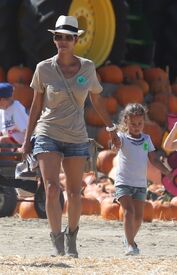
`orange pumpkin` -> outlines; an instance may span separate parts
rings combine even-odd
[[[92,106],[90,106],[86,108],[85,111],[85,120],[88,125],[95,126],[101,126],[105,125],[103,120],[102,119],[96,111]]]
[[[96,166],[97,164],[97,169],[100,173],[101,172],[105,174],[108,174],[112,168],[113,166],[113,160],[116,155],[116,153],[111,150],[103,150],[100,152],[99,153],[97,157],[97,161]]]
[[[31,106],[33,98],[33,89],[29,86],[25,84],[18,83],[14,83],[13,85],[14,87],[13,98],[16,100],[20,101],[23,106],[27,109],[29,109]]]
[[[119,220],[119,212],[120,204],[118,203],[114,203],[113,201],[113,197],[109,197],[104,199],[103,200],[101,203],[101,217],[105,220]]]
[[[177,96],[177,83],[173,83],[171,86],[172,93],[176,96]]]
[[[177,114],[177,96],[171,95],[169,97],[169,103],[168,107],[169,109],[169,113],[176,114]]]
[[[166,201],[162,203],[161,201],[156,201],[151,204],[153,204],[154,212],[154,218],[157,219],[167,221],[175,220],[177,219],[177,215],[176,214],[177,210],[176,206],[172,205],[171,204],[170,202]]]
[[[122,70],[116,65],[106,65],[101,67],[97,70],[97,71],[101,78],[101,81],[106,83],[110,83],[117,84],[122,82],[123,81],[123,77]]]
[[[96,136],[96,141],[106,149],[110,148],[110,144],[111,140],[110,134],[106,131],[105,127],[102,127],[98,129]]]
[[[106,111],[107,110],[110,115],[116,114],[118,110],[118,104],[116,99],[114,98],[116,97],[110,96],[108,97],[103,97],[103,101],[105,106]]]
[[[171,92],[171,84],[170,86],[169,81],[161,79],[156,79],[158,80],[154,80],[151,84],[150,82],[150,89],[151,93],[155,94],[164,93],[170,94]]]
[[[167,118],[168,112],[167,108],[163,103],[159,102],[153,102],[149,104],[148,109],[148,115],[150,119],[151,120],[152,120],[158,123],[159,125],[164,126],[167,122]]]
[[[165,105],[166,108],[168,108],[169,96],[169,94],[164,92],[162,93],[158,93],[154,95],[154,102],[159,102]]]
[[[153,209],[154,211],[152,203],[150,201],[146,200],[144,205],[144,209],[143,220],[145,222],[152,222],[153,218]]]
[[[144,96],[148,94],[149,90],[150,90],[149,85],[144,79],[137,79],[131,84],[134,84],[138,86],[142,89],[143,93]]]
[[[101,207],[100,208],[100,203],[96,198],[89,196],[91,197],[87,197],[81,196],[81,215],[100,215]]]
[[[144,77],[142,68],[137,64],[133,64],[135,65],[128,65],[124,67],[121,68],[123,75],[124,80],[134,81],[135,80],[139,79],[143,79]]]
[[[129,103],[140,103],[142,104],[144,100],[143,92],[141,88],[139,86],[132,84],[130,85],[121,85],[114,94],[115,97],[120,105],[124,107]]]
[[[25,66],[21,65],[19,66],[14,66],[9,69],[7,73],[7,80],[8,82],[13,84],[14,83],[20,83],[24,84],[29,85],[32,79],[33,73],[33,71],[29,68]]]
[[[25,198],[24,201],[21,202],[19,208],[19,216],[23,219],[29,219],[38,218],[38,214],[37,214],[35,209],[34,206],[34,197],[27,197],[29,198]]]
[[[158,68],[146,68],[148,69],[144,69],[144,79],[149,83],[153,82],[155,80],[168,80],[168,73],[163,70],[164,69]]]
[[[144,129],[144,133],[150,135],[151,138],[153,143],[156,148],[161,148],[161,145],[163,136],[163,132],[164,132],[162,128],[154,121],[148,120],[149,121],[145,121]]]

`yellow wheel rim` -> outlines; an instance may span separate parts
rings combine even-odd
[[[68,11],[68,15],[72,15],[77,17],[79,24],[79,29],[85,30],[85,32],[79,39],[75,50],[75,54],[88,58],[94,61],[95,65],[98,67],[103,64],[108,57],[111,51],[113,44],[115,36],[116,26],[116,20],[115,15],[112,4],[110,0],[73,0]]]

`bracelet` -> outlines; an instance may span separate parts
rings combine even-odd
[[[115,125],[114,122],[112,127],[108,127],[107,125],[106,130],[107,132],[111,132],[117,129],[116,123]]]

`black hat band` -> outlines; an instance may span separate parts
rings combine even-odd
[[[61,30],[59,29],[66,30],[76,32],[78,32],[78,28],[68,25],[61,25],[57,27],[56,26],[55,30]]]

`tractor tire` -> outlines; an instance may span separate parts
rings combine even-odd
[[[44,59],[48,58],[56,54],[56,48],[53,42],[51,33],[48,32],[47,29],[54,28],[57,17],[62,14],[67,14],[68,6],[68,1],[50,0],[51,1],[45,0],[24,0],[20,6],[19,17],[19,28],[18,32],[20,45],[24,54],[25,58],[25,65],[29,67],[34,70],[37,63]]]
[[[17,203],[17,194],[14,188],[12,187],[10,187],[0,186],[0,217],[12,216],[15,210]]]
[[[17,25],[18,11],[20,4],[22,0],[1,0],[0,3],[0,31],[1,35],[0,50],[0,66],[5,70],[3,71],[7,72],[9,68],[15,65],[20,65],[18,64],[23,63],[23,59],[22,54],[19,47],[18,38],[16,34],[17,32]]]
[[[39,188],[35,194],[34,199],[34,206],[37,213],[39,217],[39,218],[44,219],[48,218],[47,217],[45,207],[45,203],[46,199],[45,192],[43,184],[41,184]],[[62,190],[60,193],[60,196],[59,200],[61,205],[62,211],[64,207],[64,198]]]
[[[76,47],[76,54],[93,60],[97,68],[98,67],[107,61],[119,64],[123,58],[125,50],[125,42],[127,30],[127,23],[126,18],[127,8],[126,1],[120,0],[110,0],[104,1],[100,0],[94,1],[67,0],[63,1],[55,0],[24,0],[20,8],[19,19],[19,38],[20,44],[25,56],[25,64],[31,68],[34,69],[37,63],[56,54],[56,48],[52,39],[51,33],[47,32],[47,28],[54,28],[58,16],[62,14],[77,16],[80,30],[81,28],[87,31],[80,37]]]

